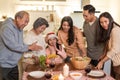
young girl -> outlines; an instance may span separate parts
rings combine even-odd
[[[46,39],[46,43],[47,41],[48,45],[46,49],[46,53],[48,60],[47,58],[47,63],[49,63],[49,60],[53,58],[55,59],[55,63],[62,63],[65,58],[66,60],[67,56],[64,50],[64,49],[61,45],[57,43],[58,39],[57,41],[57,35],[56,37],[55,33],[48,33]],[[50,56],[51,55],[53,56]]]

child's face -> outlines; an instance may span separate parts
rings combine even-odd
[[[49,45],[55,45],[57,41],[57,39],[56,38],[52,38],[48,40]]]

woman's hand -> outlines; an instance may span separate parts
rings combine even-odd
[[[86,57],[88,55],[86,54],[82,54],[82,57]]]
[[[98,69],[102,69],[103,67],[104,62],[102,61],[100,61],[96,67]]]

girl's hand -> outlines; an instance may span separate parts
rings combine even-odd
[[[56,59],[55,57],[55,61],[58,65],[58,63],[62,63],[63,61],[61,57],[60,59],[59,55]]]
[[[58,54],[64,58],[64,60],[67,56],[67,54],[66,53],[59,50],[57,53]]]

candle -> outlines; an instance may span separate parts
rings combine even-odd
[[[66,63],[63,68],[63,75],[66,77],[68,77],[69,73],[69,67]]]
[[[58,80],[64,80],[64,78],[62,74],[60,74]]]

